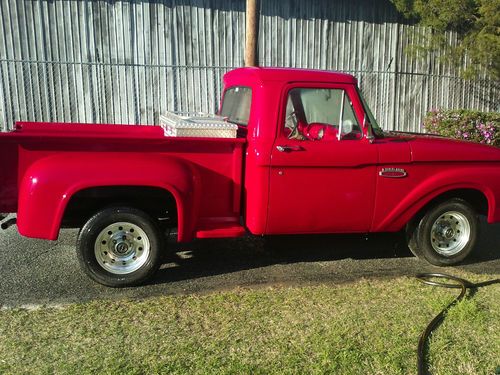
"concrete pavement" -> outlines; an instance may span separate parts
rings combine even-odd
[[[443,271],[453,273],[453,268],[442,268],[431,266],[413,257],[406,248],[399,234],[372,235],[367,239],[362,236],[331,235],[325,236],[299,236],[275,238],[270,241],[248,237],[237,239],[202,240],[186,245],[170,244],[162,269],[150,284],[133,288],[115,289],[104,287],[88,279],[79,268],[75,252],[76,230],[63,230],[58,241],[53,242],[29,239],[19,236],[16,226],[0,232],[0,306],[5,308],[36,305],[50,305],[106,299],[144,298],[149,296],[191,293],[204,293],[225,289],[266,285],[325,283],[341,283],[357,280],[361,278],[407,276],[426,271]],[[466,264],[456,267],[478,274],[500,274],[500,225],[487,226],[483,222],[480,241],[476,252]]]

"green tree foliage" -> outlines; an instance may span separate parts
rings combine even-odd
[[[415,47],[417,50],[429,52],[441,50],[444,54],[444,59],[456,66],[462,68],[465,76],[471,77],[485,70],[490,76],[496,80],[500,79],[500,0],[391,0],[399,11],[406,17],[417,21],[419,25],[431,28],[432,33],[424,35]],[[446,32],[456,32],[459,39],[458,45],[452,45],[447,36]]]

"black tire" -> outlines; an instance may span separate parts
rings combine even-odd
[[[145,213],[137,209],[125,207],[115,207],[102,210],[89,219],[80,231],[76,245],[79,262],[85,273],[95,281],[106,286],[117,287],[135,286],[143,283],[151,278],[160,266],[160,257],[163,244],[161,232],[153,219]]]
[[[458,198],[454,198],[439,204],[429,209],[423,216],[409,223],[406,228],[407,238],[407,243],[409,248],[415,256],[437,266],[446,266],[458,264],[462,261],[473,251],[479,235],[479,222],[478,217],[474,209],[465,201]]]

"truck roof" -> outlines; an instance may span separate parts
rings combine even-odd
[[[255,83],[257,82],[261,83],[267,81],[296,82],[300,81],[307,82],[331,82],[342,83],[357,84],[356,78],[349,74],[332,71],[295,68],[261,67],[246,67],[233,70],[225,74],[224,78],[224,82],[229,86],[247,81]]]

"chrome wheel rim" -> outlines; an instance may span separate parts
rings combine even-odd
[[[456,254],[463,250],[469,242],[471,233],[471,229],[469,221],[463,213],[456,211],[449,211],[442,214],[434,223],[432,227],[430,237],[432,246],[435,251],[441,255],[448,257]]]
[[[146,262],[149,256],[151,248],[149,237],[140,227],[132,223],[126,222],[118,222],[107,226],[100,232],[96,239],[94,248],[96,260],[101,267],[110,273],[123,275],[131,273],[142,267]]]

